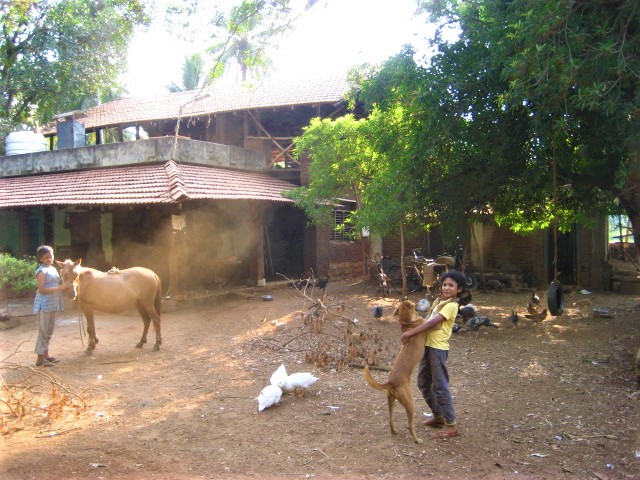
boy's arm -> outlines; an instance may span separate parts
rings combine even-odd
[[[409,338],[415,335],[426,331],[431,329],[435,327],[447,318],[439,313],[437,313],[425,322],[418,326],[403,333],[401,340],[403,344],[407,342]]]

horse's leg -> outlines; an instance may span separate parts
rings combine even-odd
[[[149,314],[139,301],[135,302],[135,306],[140,315],[142,319],[144,324],[142,337],[136,346],[136,348],[142,348],[145,343],[147,343],[147,336],[149,328],[151,321],[151,317]]]
[[[153,319],[154,328],[156,335],[156,341],[153,348],[153,351],[159,351],[160,347],[162,343],[161,336],[161,324],[160,313],[153,308],[151,315],[152,320]]]
[[[161,335],[161,302],[162,298],[161,291],[161,286],[158,278],[158,283],[154,300],[154,303],[150,310],[150,313],[153,320],[155,333],[156,333],[156,342],[154,346],[153,351],[159,351],[160,346],[162,342]]]
[[[94,311],[87,309],[83,309],[84,314],[87,320],[87,330],[89,338],[87,347],[85,351],[86,354],[91,355],[95,347],[99,340],[96,335],[95,326],[94,315]]]

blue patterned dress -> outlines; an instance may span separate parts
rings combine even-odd
[[[36,314],[40,311],[47,312],[63,311],[63,300],[60,292],[45,294],[36,291],[36,294],[34,302],[34,314]],[[43,272],[45,276],[44,283],[44,288],[50,288],[58,286],[62,283],[61,278],[57,270],[53,265],[47,266],[41,263],[34,274],[37,276],[39,272]]]

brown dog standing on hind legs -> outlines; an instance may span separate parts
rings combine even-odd
[[[417,437],[414,427],[414,415],[415,411],[411,381],[411,373],[423,356],[426,332],[413,336],[403,345],[395,360],[386,382],[381,384],[374,379],[367,365],[364,366],[364,375],[369,385],[378,390],[386,390],[389,414],[389,422],[391,433],[396,433],[393,423],[393,410],[396,399],[404,406],[406,411],[409,431],[416,443],[422,443],[421,439]],[[415,306],[410,300],[403,300],[393,313],[397,316],[402,332],[418,326],[424,322],[415,310]]]

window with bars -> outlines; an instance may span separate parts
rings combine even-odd
[[[352,233],[354,231],[354,227],[349,221],[348,223],[349,216],[355,208],[355,202],[349,201],[345,201],[341,199],[341,203],[347,204],[341,207],[343,208],[333,210],[333,225],[330,234],[330,239],[335,240],[348,241],[353,240]]]

